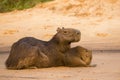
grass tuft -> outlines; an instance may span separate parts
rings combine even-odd
[[[20,10],[27,9],[33,7],[37,4],[41,2],[41,3],[49,1],[53,1],[51,0],[0,0],[0,13],[7,12],[15,10]]]

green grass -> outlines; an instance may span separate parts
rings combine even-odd
[[[51,0],[0,0],[0,13],[5,12],[13,11],[14,10],[20,10],[27,9],[33,7],[37,4],[41,2],[41,3],[49,1],[53,1]]]

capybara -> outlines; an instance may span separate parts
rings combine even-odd
[[[12,45],[10,53],[8,59],[6,61],[6,65],[7,69],[23,69],[33,67],[42,68],[47,67],[60,66],[64,65],[64,62],[65,52],[69,50],[70,48],[70,44],[74,42],[78,42],[80,40],[81,34],[79,30],[71,28],[59,28],[58,27],[57,32],[49,41],[45,41],[41,40],[31,37],[26,37],[19,40]]]
[[[76,67],[93,67],[97,65],[90,65],[92,58],[92,51],[89,50],[80,46],[75,46],[77,47],[74,47],[69,50],[65,53],[65,59],[64,57],[65,61],[64,59],[65,63],[65,66]]]

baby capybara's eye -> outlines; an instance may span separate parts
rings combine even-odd
[[[76,32],[77,35],[81,34],[79,33],[81,32]]]

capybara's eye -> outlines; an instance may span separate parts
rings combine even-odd
[[[89,57],[89,55],[86,55],[86,57]]]
[[[65,34],[69,33],[67,32],[69,31],[64,31]]]

